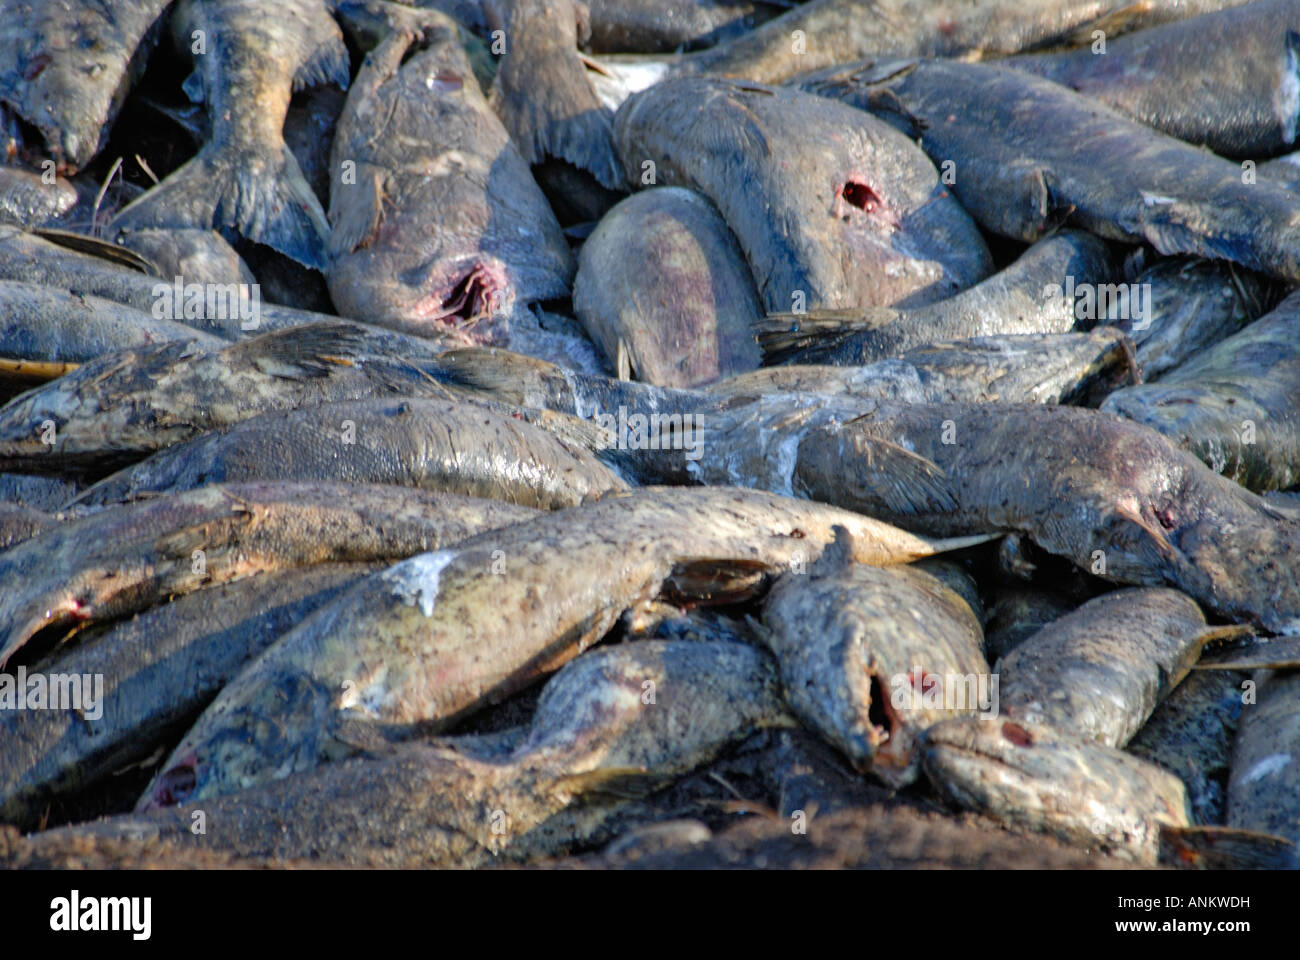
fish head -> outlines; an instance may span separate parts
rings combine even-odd
[[[508,342],[508,319],[515,305],[516,291],[507,274],[505,264],[493,257],[471,256],[438,259],[432,263],[403,274],[398,278],[412,289],[406,312],[412,332],[426,335],[437,333],[442,339],[449,335],[469,345],[503,345]]]

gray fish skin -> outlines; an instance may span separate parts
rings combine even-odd
[[[194,53],[195,31],[200,31],[207,48],[196,54],[196,70],[190,81],[198,80],[210,119],[210,136],[200,153],[118,214],[111,227],[132,230],[147,227],[231,228],[252,241],[263,243],[308,267],[323,269],[329,228],[322,209],[282,136],[292,90],[329,82],[346,89],[349,77],[348,58],[342,35],[322,0],[279,0],[273,16],[261,0],[180,0],[169,21],[179,48]]]
[[[356,727],[398,734],[441,729],[487,704],[497,702],[573,658],[604,635],[626,610],[664,595],[700,602],[725,603],[754,596],[769,576],[795,563],[812,561],[833,538],[836,523],[854,535],[853,555],[862,562],[897,563],[933,553],[946,547],[835,508],[749,491],[717,489],[648,488],[542,517],[466,541],[451,549],[420,555],[372,576],[284,636],[225,689],[181,741],[141,800],[141,808],[215,796],[267,779],[280,778],[349,754]]]
[[[1292,283],[1300,282],[1300,234],[1295,227],[1298,205],[1293,193],[1264,182],[1244,184],[1241,166],[1142,125],[1084,95],[1030,74],[997,65],[940,61],[893,62],[850,66],[810,85],[815,92],[873,110],[910,131],[921,127],[921,146],[937,165],[951,159],[956,164],[954,192],[971,215],[989,231],[1029,242],[1065,222],[1113,240],[1150,243],[1161,254],[1186,254],[1230,261]],[[1050,117],[1057,136],[1043,137],[1042,117]],[[1099,143],[1096,149],[1079,149],[1078,144]]]
[[[223,340],[182,323],[157,319],[111,300],[21,281],[0,281],[0,356],[16,359],[81,363],[112,353],[162,343],[178,341],[209,347],[224,344]]]
[[[1105,321],[1126,333],[1135,344],[1137,361],[1145,383],[1152,383],[1204,349],[1209,348],[1267,312],[1276,302],[1273,285],[1257,274],[1220,261],[1177,258],[1162,261],[1140,272],[1132,283],[1139,288],[1149,284],[1149,315],[1144,323],[1136,317],[1120,317],[1122,302],[1113,306]]]
[[[1260,164],[1256,168],[1256,175],[1257,181],[1262,180],[1295,192],[1300,191],[1300,150],[1282,157]]]
[[[1081,740],[1046,726],[1015,722],[997,716],[945,720],[930,727],[924,735],[922,765],[937,790],[960,806],[977,811],[1009,827],[1050,834],[1078,846],[1098,849],[1151,867],[1159,860],[1161,826],[1180,828],[1192,825],[1185,787],[1175,775],[1122,751]]]
[[[702,77],[667,80],[627,100],[615,116],[615,137],[629,183],[640,184],[651,162],[656,183],[689,187],[712,200],[744,250],[765,308],[774,311],[920,305],[950,297],[992,273],[992,259],[975,224],[942,184],[937,171],[911,141],[872,116],[795,91],[738,81]]]
[[[0,473],[0,503],[25,506],[44,513],[57,512],[77,491],[76,485],[68,479],[8,473]]]
[[[102,505],[132,500],[154,493],[174,493],[209,484],[258,480],[303,482],[318,481],[391,484],[497,500],[546,509],[569,507],[629,487],[589,452],[572,446],[540,427],[478,407],[452,401],[410,398],[329,403],[292,411],[265,414],[171,447],[98,483],[76,499],[79,504]]]
[[[298,162],[304,177],[323,206],[328,204],[330,195],[331,153],[338,122],[346,103],[347,93],[332,85],[313,87],[295,96],[287,114],[283,133],[287,144]]]
[[[146,229],[121,233],[116,239],[119,244],[145,257],[156,267],[161,277],[172,279],[180,275],[186,283],[211,284],[256,284],[258,280],[233,247],[217,231],[189,229]]]
[[[1226,157],[1243,158],[1272,155],[1295,145],[1300,112],[1300,7],[1294,0],[1260,0],[1108,40],[1103,56],[1088,47],[1060,53],[1012,57],[1005,64],[1059,83],[1153,128]]]
[[[1300,795],[1300,671],[1258,675],[1258,702],[1244,707],[1233,750],[1231,770],[1227,791],[1227,825],[1275,834],[1300,844],[1300,813],[1297,809],[1297,799]]]
[[[804,314],[776,313],[758,322],[759,338],[769,362],[848,365],[865,364],[895,356],[916,347],[970,337],[1064,333],[1076,328],[1080,306],[1055,293],[1071,276],[1076,284],[1108,283],[1115,277],[1115,263],[1104,240],[1080,231],[1064,230],[1033,245],[1012,265],[951,298],[907,310],[876,310],[811,311]]]
[[[683,48],[704,47],[737,36],[779,14],[788,4],[767,3],[761,0],[613,0],[587,0],[590,23],[590,48],[597,52],[667,53]]]
[[[985,646],[989,662],[997,666],[1002,658],[1018,647],[1048,624],[1070,613],[1075,606],[1065,596],[1049,590],[1014,587],[998,590],[989,604],[984,622]]]
[[[16,398],[0,409],[0,464],[6,469],[48,473],[83,467],[101,469],[138,459],[173,443],[264,413],[327,402],[393,395],[448,395],[413,359],[425,354],[416,340],[349,323],[336,321],[277,332],[227,346],[204,348],[190,343],[172,342],[109,355]],[[55,423],[54,445],[44,443],[46,420]]]
[[[737,242],[714,206],[700,194],[680,188],[665,187],[640,192],[620,202],[604,217],[582,247],[573,293],[574,310],[587,331],[617,367],[620,377],[669,387],[692,387],[759,367],[763,359],[752,332],[753,321],[762,314],[751,273]]]
[[[351,866],[472,867],[558,854],[592,839],[612,813],[640,794],[711,760],[726,746],[763,727],[790,726],[772,665],[764,653],[739,644],[642,642],[590,653],[561,670],[547,685],[522,742],[505,756],[483,758],[468,736],[399,745],[203,803],[209,829],[199,837],[189,832],[191,806],[159,810],[38,834],[31,842],[52,845],[70,837],[115,836],[133,840],[157,839],[284,860],[300,859]]]
[[[1225,819],[1225,790],[1233,741],[1243,709],[1243,681],[1250,677],[1245,672],[1193,670],[1155,710],[1144,726],[1127,745],[1128,752],[1162,767],[1179,776],[1187,788],[1194,820],[1197,825],[1220,825]]]
[[[1104,412],[1066,406],[1007,404],[911,404],[789,394],[769,396],[707,414],[699,434],[702,456],[688,465],[680,451],[639,450],[643,482],[723,483],[792,494],[866,513],[907,528],[941,536],[1020,532],[1038,546],[1118,584],[1176,587],[1227,619],[1248,621],[1276,632],[1300,632],[1300,521],[1211,470],[1153,430]]]
[[[567,296],[575,267],[561,228],[522,158],[479,91],[453,23],[426,11],[425,48],[412,53],[416,39],[407,31],[393,32],[366,60],[351,91],[335,135],[331,168],[331,263],[327,275],[332,299],[341,311],[416,335],[444,332],[468,343],[508,343],[507,318],[517,305]],[[348,162],[354,163],[353,178],[343,176]]]
[[[19,503],[0,502],[0,553],[58,525],[59,519],[34,508]]]
[[[1048,724],[1060,731],[1111,747],[1122,747],[1136,734],[1156,707],[1186,676],[1200,654],[1208,627],[1198,605],[1184,594],[1164,588],[1139,588],[1105,593],[1039,631],[1000,660],[1002,715],[1033,724]]]
[[[147,35],[171,0],[123,0],[107,3],[82,1],[47,3],[41,0],[5,0],[0,9],[0,102],[39,130],[48,150],[63,172],[72,173],[87,164],[100,148],[130,86],[133,73],[141,69],[143,49],[152,44]]]
[[[1090,30],[1104,27],[1109,37],[1130,30],[1233,5],[1244,0],[1160,0],[1136,5],[1126,0],[940,0],[812,0],[738,38],[684,58],[675,70],[733,76],[775,84],[801,73],[876,55],[993,58],[1082,36],[1090,43]],[[792,35],[795,30],[804,32],[804,52],[795,52]]]
[[[847,756],[858,769],[870,771],[896,789],[915,780],[920,769],[916,740],[930,724],[950,716],[972,714],[981,708],[975,696],[981,678],[987,684],[990,671],[982,651],[983,638],[978,621],[964,600],[931,575],[906,566],[887,568],[848,565],[829,571],[814,570],[782,576],[765,601],[762,638],[778,659],[785,695],[795,713]],[[947,679],[958,675],[974,680],[966,692],[948,690]],[[939,706],[924,703],[925,690],[938,691]],[[948,708],[943,698],[951,693],[954,705]],[[938,688],[929,687],[926,679],[938,679]],[[955,696],[972,696],[958,706]]]
[[[605,188],[620,189],[623,184],[611,133],[609,112],[597,99],[577,49],[581,35],[574,0],[485,0],[484,8],[490,30],[503,32],[504,51],[499,60],[490,100],[524,159],[530,164],[540,163],[546,156],[561,159],[591,173]]]
[[[75,187],[66,180],[57,177],[54,183],[45,183],[40,174],[7,166],[0,166],[0,223],[29,228],[46,225],[57,220],[76,206],[78,197]]]
[[[218,485],[113,508],[61,525],[0,555],[0,666],[40,630],[129,615],[163,599],[263,572],[318,563],[395,559],[433,549],[483,530],[515,522],[533,514],[530,509],[492,501],[380,485],[256,483]]]
[[[64,710],[0,711],[0,821],[34,829],[47,802],[93,786],[119,768],[146,757],[168,731],[203,707],[250,660],[304,617],[375,568],[375,564],[325,564],[307,568],[278,571],[204,589],[160,605],[78,641],[77,646],[41,664],[46,675],[101,675],[105,681],[95,720]]]
[[[1300,482],[1300,296],[1300,292],[1287,298],[1277,309],[1166,374],[1157,384],[1127,387],[1109,395],[1101,408],[1153,428],[1206,463],[1212,469],[1254,491],[1285,489]]]

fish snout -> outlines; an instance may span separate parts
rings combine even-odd
[[[179,805],[194,793],[198,780],[198,760],[196,754],[190,753],[165,771],[158,777],[145,803],[141,805],[140,812],[144,812]]]

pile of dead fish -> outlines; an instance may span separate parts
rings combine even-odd
[[[1300,153],[1300,0],[421,0],[0,1],[0,825],[0,862],[57,864],[93,849],[285,863],[470,867],[600,853],[601,865],[706,852],[722,832],[765,816],[797,846],[829,842],[816,823],[869,823],[866,861],[899,865],[887,838],[906,832],[926,864],[971,844],[952,864],[1296,866],[1300,817]],[[883,797],[888,812],[838,814],[830,782]]]

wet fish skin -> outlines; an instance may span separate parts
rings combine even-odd
[[[152,30],[171,0],[123,0],[109,4],[90,2],[49,3],[7,0],[0,11],[0,103],[37,128],[62,172],[73,173],[85,166],[98,151],[135,75],[142,68],[143,52],[153,43]]]
[[[330,196],[331,153],[338,122],[346,103],[347,92],[331,84],[310,88],[295,95],[287,113],[283,132],[285,140],[298,163],[304,177],[323,207],[328,207]]]
[[[58,519],[37,509],[18,503],[0,502],[0,553],[14,546],[58,525]]]
[[[839,524],[854,534],[854,557],[868,563],[904,562],[946,547],[842,510],[755,492],[726,489],[644,488],[465,541],[453,549],[416,556],[371,577],[284,636],[225,689],[182,740],[142,798],[140,808],[205,799],[348,755],[360,727],[383,736],[441,729],[488,703],[499,701],[570,660],[601,638],[627,609],[663,596],[718,604],[753,596],[778,569],[816,558]]]
[[[1300,282],[1300,245],[1295,232],[1296,200],[1288,191],[1264,182],[1244,184],[1240,166],[1144,126],[1083,95],[1039,77],[998,65],[941,61],[898,61],[852,65],[810,85],[815,92],[874,111],[897,125],[920,133],[922,149],[939,165],[950,159],[956,164],[954,192],[973,217],[989,231],[1030,242],[1065,222],[1111,240],[1149,243],[1161,254],[1184,254],[1228,260],[1288,282]],[[1058,136],[1042,137],[1041,117],[1050,116]],[[1105,149],[1079,150],[1077,143],[1107,144]]]
[[[567,296],[575,267],[560,227],[521,156],[481,95],[453,23],[431,11],[422,12],[424,44],[402,63],[417,41],[408,30],[394,31],[369,55],[351,90],[335,135],[331,167],[331,262],[327,274],[331,295],[340,310],[416,335],[442,332],[468,343],[508,343],[508,318],[517,305]]]
[[[1148,866],[1158,863],[1161,827],[1183,828],[1192,825],[1187,796],[1181,781],[1174,775],[1122,751],[1077,739],[1048,727],[995,717],[956,718],[934,724],[923,734],[922,767],[938,791],[964,808],[975,810],[1007,826],[1050,834],[1075,845],[1101,850]]]
[[[996,667],[1000,660],[1022,644],[1046,625],[1070,613],[1076,607],[1065,596],[1049,590],[1012,587],[996,591],[988,607],[983,624],[988,660]]]
[[[111,300],[27,282],[2,280],[0,287],[0,357],[56,362],[84,363],[109,353],[174,341],[209,347],[225,343],[222,339],[182,323],[158,319]]]
[[[1300,696],[1300,672],[1289,671],[1258,675],[1258,702],[1244,706],[1233,747],[1231,769],[1227,787],[1227,825],[1272,833],[1300,844],[1300,814],[1296,810],[1297,780],[1300,774],[1300,716],[1297,701]]]
[[[9,166],[0,166],[0,223],[27,228],[42,226],[57,220],[75,207],[78,197],[75,187],[66,180],[57,177],[53,183],[46,183],[40,174]]]
[[[1280,186],[1293,192],[1300,191],[1300,150],[1275,159],[1257,165],[1256,171],[1257,182],[1260,178],[1265,182]]]
[[[1224,262],[1191,258],[1172,258],[1161,261],[1138,273],[1131,286],[1150,288],[1147,322],[1133,316],[1125,317],[1122,302],[1111,307],[1104,321],[1125,332],[1135,344],[1137,361],[1145,383],[1154,382],[1171,370],[1263,315],[1277,303],[1275,286],[1259,275]]]
[[[987,678],[990,672],[982,651],[983,635],[968,604],[931,575],[907,566],[883,568],[825,562],[826,568],[786,574],[775,584],[764,605],[762,638],[778,659],[785,695],[796,714],[838,748],[861,770],[869,770],[895,789],[915,780],[920,770],[916,739],[930,724],[949,716],[973,713],[981,707],[976,701],[954,710],[944,704],[947,677]],[[930,677],[939,680],[937,708],[921,700]],[[977,686],[970,686],[969,695],[975,698]]]
[[[1109,283],[1115,276],[1115,262],[1105,242],[1083,231],[1063,230],[1036,243],[1012,265],[948,299],[909,309],[848,309],[841,311],[808,311],[802,314],[776,313],[758,322],[757,329],[768,361],[844,365],[866,364],[894,356],[914,348],[969,337],[1063,333],[1074,330],[1079,319],[1077,305],[1051,292],[1073,277],[1076,284]]]
[[[138,499],[153,493],[175,493],[213,483],[264,481],[373,483],[409,486],[548,509],[573,506],[609,493],[628,490],[627,484],[586,450],[566,443],[546,430],[480,407],[454,401],[410,398],[328,403],[300,409],[264,414],[172,446],[95,484],[76,499],[77,504],[103,505]]]
[[[80,718],[70,711],[5,710],[0,715],[0,821],[33,829],[50,799],[86,789],[122,766],[144,758],[170,729],[202,708],[243,665],[309,613],[376,568],[378,564],[324,564],[272,572],[196,591],[79,639],[79,644],[41,664],[46,675],[100,675],[106,679],[97,719]]]
[[[169,20],[179,48],[196,54],[196,70],[189,83],[198,82],[210,121],[209,139],[196,156],[118,214],[110,229],[137,229],[149,227],[231,228],[253,241],[266,244],[306,266],[319,269],[326,265],[325,244],[330,232],[323,211],[282,136],[292,90],[325,82],[347,88],[350,69],[342,35],[322,0],[282,0],[273,18],[260,0],[179,0]],[[203,52],[194,51],[196,30],[206,43]]]
[[[785,3],[768,3],[761,0],[672,0],[668,3],[653,0],[587,0],[590,24],[590,48],[597,52],[666,53],[681,49],[707,46],[741,35],[748,30],[774,17],[789,5]]]
[[[322,563],[400,558],[445,545],[485,529],[511,523],[532,515],[530,509],[498,502],[380,485],[251,483],[213,486],[109,509],[59,526],[0,554],[0,666],[40,630],[126,616],[162,599],[272,570]]]
[[[734,236],[711,203],[698,193],[673,186],[643,191],[620,202],[604,217],[582,247],[573,293],[574,310],[590,336],[601,346],[621,378],[672,387],[692,387],[759,367],[762,359],[750,326],[761,313],[752,276]]]
[[[1233,741],[1243,709],[1243,681],[1250,677],[1246,672],[1193,670],[1161,703],[1126,747],[1129,752],[1178,775],[1187,788],[1194,822],[1199,825],[1218,825],[1224,822],[1225,790]]]
[[[119,233],[116,242],[148,259],[157,269],[158,276],[172,280],[179,275],[185,283],[212,284],[257,284],[257,278],[230,244],[217,231],[188,229],[145,229],[137,231]]]
[[[1140,730],[1152,712],[1187,675],[1205,643],[1209,629],[1197,604],[1183,593],[1165,588],[1136,588],[1110,592],[1090,600],[1066,616],[1043,627],[1000,660],[1002,714],[1012,720],[1049,725],[1059,731],[1110,747],[1123,747]]]
[[[579,30],[578,13],[572,0],[485,0],[483,7],[490,30],[502,30],[505,45],[490,95],[490,101],[526,162],[537,165],[547,156],[561,159],[591,173],[605,188],[620,189],[623,185],[610,127],[610,116],[593,91],[577,49],[584,32]]]
[[[1300,6],[1292,0],[1258,0],[1108,40],[1102,56],[1089,47],[1056,53],[1010,57],[1005,64],[1050,79],[1164,133],[1227,157],[1242,158],[1271,155],[1294,146],[1300,113]]]
[[[1212,469],[1254,491],[1286,489],[1300,482],[1300,294],[1292,294],[1271,313],[1165,374],[1157,384],[1127,387],[1110,394],[1101,408],[1153,428],[1206,463]]]

